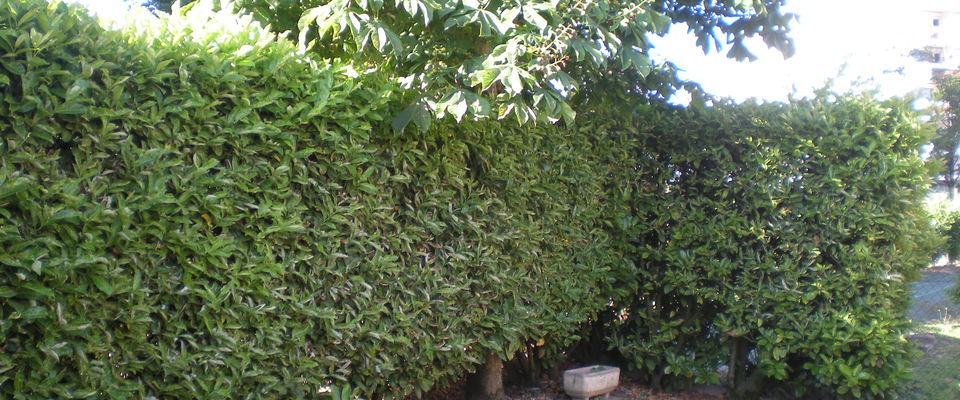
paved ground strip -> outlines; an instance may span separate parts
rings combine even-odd
[[[960,273],[960,266],[954,265],[946,265],[944,266],[933,266],[925,270],[920,280],[914,283],[914,290],[913,303],[908,312],[909,318],[918,323],[931,323],[948,319],[960,318],[960,307],[949,298],[948,291],[955,284],[957,277]]]

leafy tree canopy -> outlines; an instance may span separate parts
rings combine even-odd
[[[958,181],[960,177],[960,159],[958,155],[960,151],[960,76],[955,73],[941,75],[934,78],[935,95],[942,103],[942,114],[941,125],[933,139],[933,147],[931,153],[931,157],[942,160],[945,169],[938,178],[938,184],[947,189],[951,199],[959,186]]]
[[[274,30],[300,39],[303,45],[323,56],[352,60],[359,69],[375,68],[398,77],[411,94],[410,106],[396,117],[393,125],[400,131],[411,122],[425,130],[432,117],[516,117],[518,121],[572,119],[576,115],[570,101],[573,95],[611,89],[597,82],[617,83],[616,91],[635,91],[647,96],[665,98],[684,85],[675,77],[673,65],[668,62],[657,64],[649,58],[650,36],[665,34],[673,23],[684,23],[697,38],[696,44],[706,52],[727,47],[727,56],[740,60],[756,58],[746,47],[746,38],[759,35],[767,46],[779,49],[787,57],[793,52],[788,25],[793,16],[780,10],[785,0],[533,0],[238,0],[238,4],[272,26]]]
[[[175,0],[147,0],[139,3],[143,6],[151,10],[159,10],[167,12],[171,12],[172,6]]]

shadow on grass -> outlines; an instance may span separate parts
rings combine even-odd
[[[911,340],[915,342],[923,353],[914,360],[914,367],[912,378],[903,394],[904,399],[960,399],[960,324],[955,323],[926,325],[917,334],[912,336]]]

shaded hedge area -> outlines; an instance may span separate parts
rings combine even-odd
[[[586,329],[595,328],[616,352],[656,383],[672,386],[717,379],[716,368],[728,365],[741,392],[769,384],[806,395],[814,391],[857,397],[888,392],[904,373],[908,348],[903,337],[907,283],[929,258],[929,225],[920,205],[929,175],[917,152],[927,135],[903,104],[879,104],[866,98],[819,99],[787,105],[720,105],[706,109],[614,104],[596,98],[583,105],[579,127],[519,126],[511,122],[438,122],[426,133],[395,134],[388,123],[404,103],[401,87],[375,71],[358,72],[334,60],[311,60],[249,19],[196,6],[186,17],[147,18],[120,31],[105,30],[76,8],[34,0],[0,0],[0,299],[0,398],[302,398],[333,384],[347,384],[371,398],[414,396],[475,369],[489,354],[549,365],[565,356]]]

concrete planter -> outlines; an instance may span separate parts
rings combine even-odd
[[[568,370],[564,372],[564,389],[569,396],[575,399],[588,399],[591,397],[603,395],[613,391],[619,384],[619,377],[620,369],[617,367],[595,365],[586,367]]]

